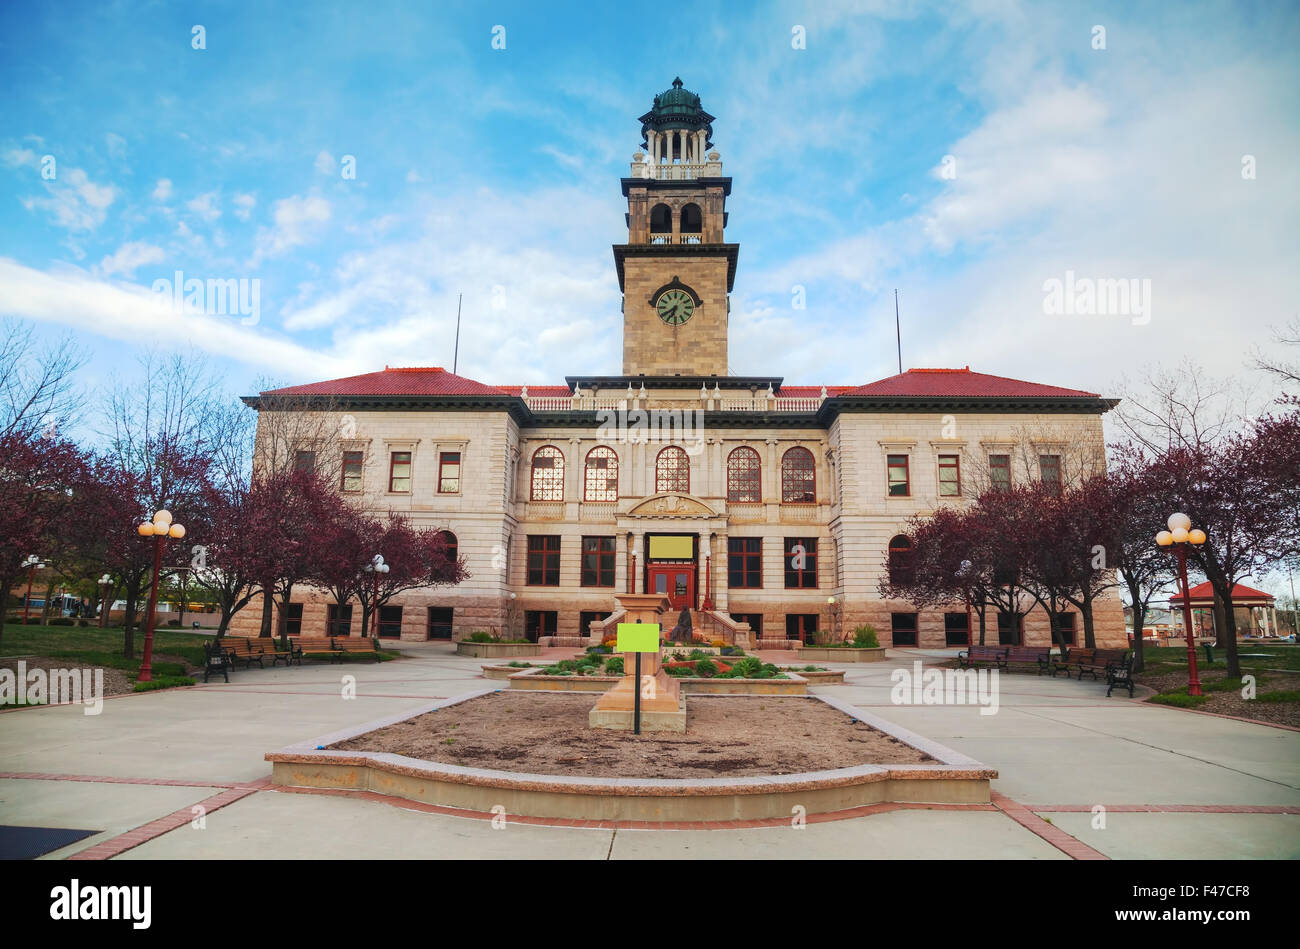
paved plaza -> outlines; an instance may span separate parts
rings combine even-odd
[[[848,816],[811,817],[802,829],[785,822],[741,822],[700,825],[581,827],[572,822],[510,819],[494,828],[490,815],[455,815],[442,809],[364,792],[296,791],[269,787],[268,750],[496,684],[479,676],[481,660],[456,657],[450,644],[401,644],[407,659],[381,664],[239,670],[230,682],[111,698],[96,717],[77,706],[0,712],[0,825],[94,831],[47,858],[431,858],[562,857],[602,859],[708,857],[731,858],[1300,858],[1300,732],[1105,697],[1105,685],[1029,675],[1002,676],[999,713],[981,716],[977,706],[899,706],[890,702],[891,670],[945,657],[944,651],[892,650],[886,664],[846,664],[846,685],[815,687],[997,768],[993,804],[968,806],[875,805]],[[356,676],[356,698],[342,699],[342,678]],[[202,827],[195,827],[195,805],[203,805]]]

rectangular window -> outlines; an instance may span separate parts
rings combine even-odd
[[[327,632],[329,636],[350,636],[352,613],[352,605],[348,604],[341,607],[337,604],[329,604],[328,609]]]
[[[461,457],[460,452],[443,452],[440,454],[439,469],[438,493],[453,494],[460,492],[460,479]]]
[[[1067,612],[1058,614],[1053,618],[1056,631],[1053,637],[1053,642],[1073,646],[1075,642],[1076,625],[1075,620],[1076,614]]]
[[[390,467],[389,492],[396,493],[409,493],[411,489],[411,463],[412,453],[408,451],[390,453]]]
[[[961,492],[959,455],[939,455],[938,459],[939,475],[939,497],[959,497]]]
[[[918,613],[891,613],[892,646],[916,646],[918,642]]]
[[[1060,459],[1060,455],[1040,455],[1039,460],[1041,480],[1048,491],[1059,492],[1062,484]]]
[[[360,451],[344,451],[342,459],[340,490],[351,494],[362,491],[364,453]]]
[[[728,541],[728,588],[762,588],[761,556],[762,539],[757,537],[730,537]]]
[[[989,471],[990,487],[995,490],[1004,491],[1009,490],[1011,486],[1011,472],[1010,455],[1002,454],[989,455]]]
[[[287,611],[283,615],[285,634],[289,636],[297,636],[301,635],[301,630],[303,603],[290,603]]]
[[[555,636],[558,624],[558,611],[549,611],[527,610],[525,614],[525,638],[532,642],[537,642],[541,636]]]
[[[818,628],[818,614],[786,614],[786,639],[791,640],[800,640],[806,643],[811,643],[815,641]]]
[[[451,640],[453,632],[453,625],[454,607],[427,607],[427,638],[432,639]]]
[[[997,616],[998,638],[999,645],[1021,645],[1023,628],[1023,618],[1007,613],[999,612]]]
[[[581,611],[579,622],[580,635],[584,637],[590,637],[592,634],[590,627],[592,622],[606,619],[611,615],[611,611]],[[616,630],[611,630],[611,632],[616,632]]]
[[[817,588],[817,538],[786,538],[784,545],[784,571],[786,588]]]
[[[582,537],[581,585],[587,587],[615,587],[616,537]]]
[[[295,453],[294,470],[300,472],[310,473],[315,469],[316,452],[312,451],[300,450]]]
[[[403,608],[399,606],[382,606],[379,612],[379,636],[385,638],[400,638]],[[369,631],[365,634],[369,636]]]
[[[966,612],[946,612],[944,616],[945,626],[945,645],[950,646],[961,646],[968,645],[970,641],[970,615]]]
[[[907,455],[889,455],[887,459],[888,473],[888,495],[893,496],[910,496],[909,471],[909,460]]]
[[[560,535],[527,535],[527,584],[538,586],[560,586]]]

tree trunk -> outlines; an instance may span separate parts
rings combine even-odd
[[[138,593],[131,591],[127,591],[124,606],[124,658],[130,659],[134,658],[134,619]]]
[[[272,634],[273,610],[273,583],[264,583],[262,589],[262,614],[259,632],[259,638],[270,638]]]
[[[43,604],[41,616],[41,625],[48,626],[49,622],[51,607],[51,601],[54,590],[54,582],[50,581],[47,585],[43,597]]]
[[[1141,598],[1139,585],[1131,581],[1126,581],[1128,586],[1133,606],[1133,654],[1132,671],[1139,672],[1144,670],[1144,646],[1143,635],[1145,616],[1147,611],[1146,604]]]
[[[1226,651],[1227,647],[1229,626],[1226,616],[1231,610],[1225,610],[1222,599],[1217,588],[1215,590],[1213,612],[1214,618],[1216,646]],[[1232,639],[1235,643],[1235,616],[1232,625],[1233,634]]]
[[[1096,649],[1095,625],[1091,597],[1085,597],[1081,602],[1079,609],[1083,619],[1084,630],[1085,648]]]
[[[278,630],[282,648],[287,649],[288,645],[287,623],[293,585],[291,581],[282,589],[282,598],[279,605]]]
[[[1226,637],[1224,649],[1227,660],[1227,677],[1232,678],[1240,678],[1241,672],[1238,656],[1236,622],[1235,613],[1230,598],[1224,597],[1225,631]]]

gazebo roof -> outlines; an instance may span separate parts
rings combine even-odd
[[[1271,594],[1240,584],[1235,584],[1232,591],[1233,606],[1273,606],[1274,598]],[[1193,606],[1211,606],[1214,602],[1214,594],[1211,582],[1207,581],[1190,588],[1189,592],[1190,596],[1189,603]],[[1170,607],[1181,606],[1184,600],[1179,593],[1169,598]]]

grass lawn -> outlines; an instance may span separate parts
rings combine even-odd
[[[1207,665],[1203,646],[1197,649],[1198,672],[1203,693],[1200,697],[1188,694],[1186,647],[1144,647],[1145,669],[1136,675],[1136,681],[1158,691],[1147,701],[1177,707],[1198,709],[1300,727],[1300,647],[1246,644],[1238,643],[1238,653],[1263,654],[1256,656],[1239,656],[1242,676],[1254,676],[1255,696],[1247,699],[1242,693],[1247,685],[1239,678],[1228,679],[1224,651],[1213,646],[1215,662]]]
[[[90,627],[5,624],[0,639],[0,657],[30,655],[74,660],[78,662],[121,670],[133,679],[138,676],[145,637],[143,629],[136,630],[134,636],[134,659],[123,658],[124,631],[120,629]],[[172,629],[155,630],[153,641],[153,674],[155,678],[184,676],[187,670],[180,660],[201,669],[204,661],[203,643],[213,638],[213,633],[200,634]],[[343,662],[376,661],[369,654],[346,654],[341,657]],[[382,650],[378,655],[380,662],[398,658],[400,653]],[[168,658],[158,662],[159,656]]]

